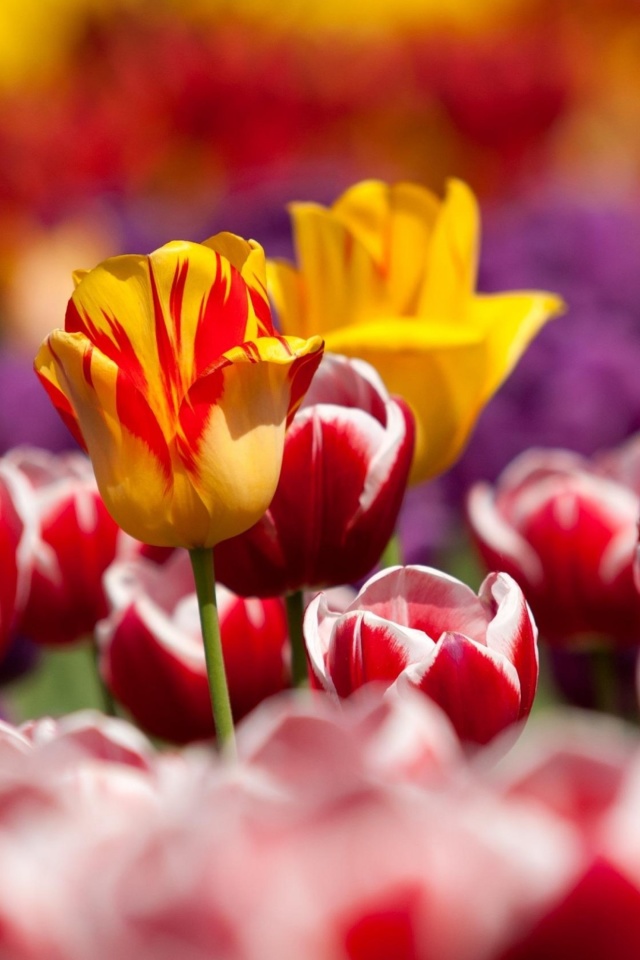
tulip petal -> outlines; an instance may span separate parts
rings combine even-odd
[[[429,252],[424,283],[419,299],[418,312],[420,316],[437,319],[446,318],[454,324],[465,319],[467,305],[473,294],[476,282],[480,223],[478,204],[472,192],[463,182],[454,179],[448,182],[446,197],[435,224]]]
[[[230,351],[192,386],[179,410],[179,431],[177,449],[192,484],[209,507],[210,517],[207,529],[202,531],[201,546],[209,546],[242,532],[254,524],[266,510],[274,495],[281,467],[285,427],[288,419],[296,409],[321,358],[322,341],[318,338],[307,341],[277,338],[261,338]]]
[[[467,501],[467,513],[475,534],[481,542],[483,555],[488,568],[499,569],[509,573],[521,581],[523,577],[531,584],[541,584],[544,578],[544,570],[539,556],[518,530],[505,519],[503,512],[499,510],[491,486],[483,482],[474,485],[469,493]]]
[[[401,627],[367,611],[356,611],[346,614],[337,620],[333,629],[326,660],[326,671],[330,675],[338,696],[345,697],[367,682],[384,682],[391,684],[408,664],[423,658],[433,644],[422,632]]]
[[[60,386],[56,369],[56,363],[47,339],[42,344],[34,362],[34,366],[38,377],[61,419],[81,448],[86,451],[86,445],[74,410],[68,398]]]
[[[480,588],[479,595],[481,602],[486,605],[490,619],[486,635],[487,647],[499,653],[515,666],[519,678],[521,695],[520,716],[525,718],[531,710],[537,686],[538,670],[537,630],[523,593],[515,581],[504,573],[493,573],[487,577]]]
[[[290,204],[296,246],[301,272],[304,278],[304,295],[307,329],[313,333],[326,331],[362,321],[390,311],[385,299],[385,285],[383,273],[368,251],[331,212],[318,204],[305,203]],[[287,316],[280,314],[284,332],[290,333]]]
[[[447,632],[440,638],[433,657],[426,663],[407,668],[398,682],[399,689],[408,682],[416,686],[435,701],[448,715],[461,739],[483,744],[488,742],[497,734],[522,716],[520,686],[515,667],[502,656],[460,634]]]
[[[443,631],[452,630],[470,635],[484,643],[488,621],[488,614],[479,599],[469,587],[452,577],[435,569],[416,565],[388,568],[371,577],[349,607],[348,612],[362,607],[383,618],[423,632],[436,641]]]
[[[203,246],[210,248],[229,261],[240,274],[248,287],[253,312],[249,317],[243,340],[253,340],[260,336],[269,336],[274,334],[267,288],[266,263],[263,247],[254,240],[248,241],[237,235],[227,232],[221,232],[203,242]]]
[[[74,409],[91,458],[102,498],[114,519],[130,535],[158,545],[176,545],[166,505],[172,498],[172,468],[170,451],[155,416],[144,398],[122,368],[99,352],[83,335],[54,331],[49,338],[44,358],[52,357],[58,382]],[[201,503],[199,518],[203,522],[207,514]]]
[[[368,251],[376,264],[382,267],[386,280],[390,311],[404,314],[416,312],[419,289],[424,274],[432,231],[440,208],[440,202],[434,194],[419,185],[402,182],[390,185],[380,181],[371,180],[358,183],[344,193],[332,206],[333,213]]]
[[[483,403],[492,395],[511,372],[534,337],[547,322],[564,311],[564,303],[559,297],[543,292],[516,292],[494,295],[478,295],[469,300],[467,320],[484,333],[487,354],[484,363],[485,376],[482,397]]]
[[[267,265],[267,276],[268,288],[274,304],[280,329],[286,334],[307,338],[313,334],[309,318],[306,311],[306,305],[301,274],[291,263],[283,260],[268,260]]]
[[[420,482],[445,470],[458,456],[482,407],[484,346],[478,333],[466,327],[458,329],[432,325],[422,328],[412,320],[394,320],[393,324],[382,322],[365,324],[328,333],[326,337],[326,349],[366,360],[377,369],[390,393],[404,396],[416,417],[416,442],[410,482]]]

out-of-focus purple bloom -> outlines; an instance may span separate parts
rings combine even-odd
[[[57,452],[78,447],[56,413],[33,372],[32,358],[16,352],[0,348],[0,454],[4,454],[14,446],[27,444]]]
[[[480,478],[493,480],[511,459],[529,446],[563,447],[589,455],[600,449],[616,445],[640,428],[640,392],[637,387],[640,359],[640,207],[621,209],[581,206],[558,197],[485,212],[479,288],[488,292],[508,288],[547,288],[559,294],[567,301],[568,313],[558,322],[547,326],[534,341],[510,378],[484,411],[465,455],[445,482],[457,492]]]

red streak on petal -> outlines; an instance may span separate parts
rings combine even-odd
[[[82,449],[86,451],[87,447],[81,432],[76,414],[68,398],[60,389],[60,388],[45,377],[38,371],[36,371],[38,377],[60,417],[63,422],[74,438],[78,442]],[[54,358],[60,362],[56,354],[50,340],[49,347]]]
[[[180,387],[180,373],[177,354],[171,339],[160,300],[151,260],[147,258],[154,317],[154,326],[162,381],[167,400],[170,408],[175,410],[181,392]],[[175,282],[175,276],[172,288],[172,295]]]
[[[129,376],[141,391],[146,392],[147,386],[146,376],[142,366],[141,361],[132,345],[124,328],[117,318],[109,315],[105,310],[101,311],[110,332],[99,328],[91,319],[86,310],[81,313],[73,298],[68,303],[65,320],[65,330],[72,333],[81,332],[88,338],[99,351],[112,360],[119,368],[126,369]]]
[[[189,269],[189,261],[185,260],[183,264],[177,263],[176,270],[173,279],[170,294],[170,312],[175,334],[175,343],[176,353],[180,351],[182,335],[182,330],[181,325],[184,290]]]
[[[262,284],[260,284],[260,291],[252,288],[249,289],[249,294],[252,306],[258,320],[258,336],[273,336],[274,332],[272,317],[266,291]]]
[[[163,433],[159,424],[145,398],[130,379],[125,371],[119,369],[116,384],[116,411],[123,428],[145,443],[156,460],[164,476],[168,486],[171,482],[172,474],[170,453]]]
[[[211,286],[208,296],[204,297],[200,306],[194,350],[196,378],[224,353],[228,350],[244,341],[248,314],[248,289],[245,281],[234,267],[230,267],[230,275],[228,279],[223,274],[220,255],[216,252],[216,275]]]
[[[94,348],[92,344],[89,343],[83,354],[82,363],[82,367],[83,375],[89,386],[93,388],[93,381],[91,371],[92,356]]]
[[[314,374],[322,358],[323,350],[321,349],[313,353],[296,358],[290,368],[289,375],[291,381],[290,398],[287,420],[287,426],[289,426],[308,389]],[[288,350],[288,344],[283,340]]]

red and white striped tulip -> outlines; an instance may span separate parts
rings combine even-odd
[[[41,644],[67,644],[92,633],[97,622],[107,614],[107,606],[101,581],[104,571],[114,560],[118,546],[124,547],[127,540],[108,513],[98,492],[90,462],[84,455],[77,453],[56,455],[44,450],[24,447],[14,449],[4,458],[19,470],[30,487],[30,510],[37,522],[37,537],[33,552],[33,568],[28,598],[19,623],[19,633]]]
[[[593,462],[565,450],[531,450],[516,458],[501,475],[494,488],[484,482],[473,486],[468,499],[468,516],[476,542],[488,568],[508,571],[522,586],[544,638],[560,645],[583,634],[600,634],[614,639],[619,646],[637,645],[640,639],[640,599],[633,582],[633,564],[637,541],[637,525],[640,508],[640,474],[631,467],[637,441]]]
[[[36,517],[29,484],[21,472],[5,458],[0,459],[0,569],[2,573],[0,580],[0,655],[4,654],[15,634],[18,620],[27,599],[31,577],[37,531]]]
[[[177,551],[162,566],[142,557],[114,563],[104,577],[111,613],[98,625],[97,633],[101,651],[101,671],[112,693],[146,732],[177,743],[213,737],[213,720],[196,596],[188,556],[185,551]],[[288,668],[285,661],[287,634],[286,614],[281,600],[240,599],[219,583],[216,590],[225,665],[233,714],[237,721],[265,698],[288,686]]]
[[[430,567],[410,566],[388,568],[367,581],[353,602],[343,612],[332,610],[322,592],[308,605],[304,620],[304,636],[314,678],[324,689],[343,699],[370,681],[385,684],[399,694],[408,687],[417,688],[437,702],[448,715],[461,740],[484,744],[510,725],[524,720],[530,712],[538,680],[537,630],[521,590],[508,574],[499,573],[487,576],[477,596],[463,583]]]
[[[282,471],[276,492],[267,513],[248,531],[219,545],[215,550],[217,576],[235,591],[244,595],[271,596],[307,587],[330,586],[359,580],[374,567],[394,531],[412,461],[415,429],[413,416],[404,401],[390,397],[376,371],[364,362],[328,353],[321,363],[305,399],[286,434]]]

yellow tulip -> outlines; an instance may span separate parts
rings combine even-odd
[[[40,347],[35,367],[56,408],[91,458],[102,497],[116,522],[130,535],[159,546],[209,547],[250,527],[263,515],[273,497],[280,473],[286,424],[298,407],[322,355],[322,339],[279,336],[273,329],[267,296],[263,248],[231,234],[219,234],[203,243],[171,242],[147,256],[130,255],[111,258],[90,271],[76,274],[77,286],[68,305],[64,330],[54,330]]]
[[[516,364],[532,338],[548,319],[563,311],[561,299],[546,292],[514,292],[486,296],[475,292],[479,230],[479,214],[476,200],[467,185],[453,179],[443,202],[425,188],[409,183],[388,184],[369,180],[351,187],[329,209],[315,203],[295,203],[290,206],[299,268],[278,260],[268,264],[269,285],[285,335],[323,335],[327,350],[365,359],[377,369],[390,392],[403,396],[412,408],[418,425],[411,482],[420,482],[443,472],[458,458],[482,409]]]

